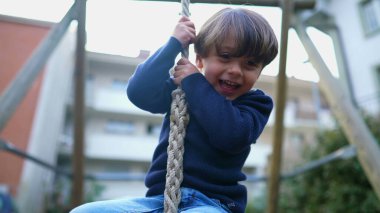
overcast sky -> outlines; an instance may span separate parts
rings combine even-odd
[[[181,6],[179,2],[163,2],[119,0],[87,0],[87,50],[112,54],[130,56],[137,56],[140,50],[148,50],[153,52],[166,42],[173,30],[175,25],[180,17]],[[71,0],[0,0],[0,14],[2,14],[55,22],[59,22],[74,1]],[[190,17],[195,24],[197,29],[213,14],[217,11],[225,7],[243,7],[254,10],[264,16],[272,26],[280,42],[281,18],[281,10],[276,7],[265,7],[245,6],[214,4],[197,4],[190,4]],[[288,76],[293,76],[301,79],[317,81],[318,76],[310,64],[305,62],[308,58],[294,30],[289,30],[289,37],[287,71]],[[322,33],[314,29],[309,29],[308,32],[317,45],[328,65],[335,73],[337,69],[332,49],[331,39]],[[266,67],[263,73],[269,75],[276,75],[278,71],[278,62],[279,56],[270,65]],[[193,57],[190,51],[190,59]]]

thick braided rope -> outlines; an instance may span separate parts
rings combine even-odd
[[[184,140],[186,132],[186,127],[189,121],[189,116],[187,112],[187,106],[185,98],[185,94],[180,86],[172,92],[172,99],[171,110],[170,123],[169,144],[167,150],[168,155],[167,164],[166,182],[164,196],[164,213],[177,213],[179,204],[181,199],[181,195],[180,186],[182,182],[183,178],[183,164],[184,144]],[[181,0],[182,10],[182,15],[186,16],[190,16],[189,10],[189,6],[190,0]],[[185,48],[182,52],[182,57],[188,58],[189,52],[188,48]]]

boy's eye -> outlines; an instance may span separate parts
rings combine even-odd
[[[261,64],[262,63],[260,63],[256,60],[249,60],[245,63],[247,64],[247,68],[249,69],[256,70],[260,70]]]
[[[254,60],[248,60],[247,63],[249,66],[258,66],[258,63]]]
[[[229,53],[227,52],[222,52],[224,53],[220,53],[219,56],[220,57],[224,59],[230,59],[231,57]]]

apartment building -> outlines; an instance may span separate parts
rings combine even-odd
[[[313,26],[331,36],[333,40],[339,69],[339,79],[343,87],[347,90],[356,106],[360,109],[372,114],[376,114],[380,113],[380,56],[377,49],[380,45],[380,2],[377,0],[350,0],[342,1],[318,0],[315,10],[306,12],[302,16],[310,26]]]
[[[147,57],[147,53],[143,51],[138,57],[134,58],[112,55],[98,53],[88,52],[88,69],[85,94],[86,98],[85,159],[86,173],[99,175],[105,179],[118,179],[119,176],[124,177],[130,175],[142,175],[148,168],[157,138],[160,130],[161,120],[161,115],[152,115],[135,107],[128,99],[126,95],[126,90],[127,82],[138,63],[140,63]],[[107,188],[101,196],[105,198],[128,195],[133,196],[142,196],[144,191],[142,188],[144,184],[140,181],[127,181],[127,187],[120,187],[121,181],[109,181],[105,180],[101,182]],[[72,118],[73,96],[68,97],[67,118],[60,146],[61,148],[61,161],[69,167],[72,148],[73,122]]]
[[[143,51],[136,57],[129,57],[92,52],[88,52],[88,63],[86,91],[85,166],[87,174],[92,174],[99,178],[98,183],[105,188],[97,199],[107,199],[126,196],[142,196],[147,192],[142,180],[149,167],[152,155],[158,139],[163,115],[159,114],[153,114],[140,110],[129,101],[125,91],[129,78],[133,73],[137,65],[148,57],[149,52]],[[294,161],[298,160],[295,155],[301,148],[303,144],[313,143],[315,134],[321,126],[324,115],[329,115],[315,82],[299,80],[294,78],[289,78],[289,91],[285,119],[286,130],[285,145],[286,158],[295,157]],[[274,117],[272,113],[269,123],[256,144],[252,146],[252,152],[246,162],[244,169],[247,175],[264,176],[269,157],[272,150],[271,146],[273,131]],[[60,149],[59,163],[63,167],[69,167],[71,157],[73,128],[72,117],[72,106],[73,94],[68,99],[68,103],[65,128],[62,133],[63,137],[59,145]],[[274,98],[277,80],[275,76],[262,75],[255,86],[265,91]],[[246,182],[248,188],[255,194],[262,185]],[[291,165],[291,161],[286,161]]]
[[[86,129],[85,172],[99,178],[98,184],[105,188],[96,199],[108,199],[123,196],[143,196],[146,190],[142,180],[150,164],[151,157],[159,135],[162,116],[148,113],[136,108],[128,99],[125,92],[128,79],[132,74],[137,64],[144,60],[150,54],[144,50],[138,57],[128,57],[91,52],[88,52],[86,95]],[[379,15],[379,0],[351,0],[343,1],[317,0],[317,9],[305,13],[309,24],[333,37],[339,70],[339,78],[346,89],[351,92],[353,99],[361,109],[376,113],[379,109],[380,58],[376,51],[380,44]],[[60,167],[69,168],[71,163],[73,136],[73,91],[69,95],[67,91],[70,86],[71,68],[73,61],[72,49],[74,41],[71,37],[61,46],[60,51],[51,58],[46,67],[46,72],[51,73],[55,70],[61,70],[59,75],[47,75],[41,78],[38,85],[34,89],[45,95],[35,95],[30,99],[34,103],[21,112],[30,114],[18,119],[18,123],[24,120],[32,121],[28,128],[21,128],[27,132],[18,132],[19,126],[12,128],[14,137],[28,136],[19,145],[18,140],[12,139],[15,144],[31,154],[38,156],[54,164],[56,159]],[[317,83],[289,78],[287,101],[285,113],[285,130],[283,150],[283,172],[292,171],[295,162],[301,160],[298,155],[304,145],[313,144],[315,139],[315,133],[321,128],[334,126],[334,121],[331,116],[327,104],[318,89]],[[18,174],[14,175],[15,170],[7,170],[0,177],[11,176],[10,190],[22,191],[24,203],[27,206],[38,201],[36,206],[41,209],[42,196],[33,196],[32,200],[30,195],[43,194],[50,186],[52,174],[34,164],[19,161],[16,166]],[[255,145],[252,145],[252,152],[248,159],[244,168],[247,175],[265,175],[272,148],[274,117],[274,111],[267,126]],[[277,78],[273,76],[262,75],[255,86],[265,91],[275,99],[275,93]],[[29,22],[24,26],[14,20],[10,22],[19,27],[31,25],[36,28],[43,28],[37,39],[41,39],[48,30],[50,25],[43,22]],[[30,49],[17,49],[18,56],[25,58],[14,63],[20,66],[27,56],[21,53],[29,54],[38,42],[34,41],[31,47],[27,41],[24,46]],[[251,195],[257,192],[258,183],[245,182]],[[11,162],[17,158],[0,152],[0,160]],[[0,55],[2,67],[12,61],[4,55]],[[11,81],[1,75],[0,83]],[[13,40],[10,46],[15,49],[17,41]],[[51,122],[53,117],[58,118],[57,122]],[[1,137],[10,133],[3,131]],[[68,194],[69,188],[62,190]],[[9,165],[1,164],[2,169]],[[1,29],[2,33],[11,31]],[[59,150],[58,157],[56,151],[57,145]],[[49,142],[58,140],[58,144]],[[8,35],[8,38],[17,38]],[[1,183],[6,183],[2,178]],[[9,53],[9,49],[3,51]],[[28,135],[28,131],[33,133]]]

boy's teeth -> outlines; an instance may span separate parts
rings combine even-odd
[[[223,82],[226,84],[230,86],[234,86],[239,85],[235,83],[230,81],[224,80]]]

